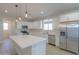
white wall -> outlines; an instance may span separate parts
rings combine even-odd
[[[3,22],[0,18],[0,44],[3,40],[3,23],[1,22]]]
[[[55,43],[58,48],[59,46],[59,24],[60,18],[59,17],[55,17],[54,19],[53,17],[53,26],[54,30],[53,30],[56,36],[56,42]]]
[[[9,36],[13,35],[15,31],[16,27],[15,25],[16,25],[14,20],[12,19],[13,20],[9,19],[11,20],[0,18],[0,42],[2,43],[5,39],[9,38]],[[5,22],[9,23],[7,24],[9,25],[8,30],[3,30],[3,23]]]
[[[3,30],[4,38],[9,38],[9,36],[14,35],[16,27],[15,21],[10,19],[11,20],[7,19],[3,19],[3,22],[1,23],[7,22],[8,24],[8,30]]]

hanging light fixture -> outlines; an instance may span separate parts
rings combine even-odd
[[[28,5],[24,5],[26,6],[25,18],[27,18],[28,17],[27,6]]]
[[[16,23],[18,21],[17,17],[16,19]]]
[[[26,19],[28,16],[27,12],[26,10],[25,17]]]
[[[21,16],[19,16],[19,20],[22,20]]]
[[[21,15],[21,5],[20,3],[19,10],[19,18],[17,19],[22,20]]]
[[[15,5],[16,9],[16,23],[18,20],[17,13],[17,9],[18,5]]]

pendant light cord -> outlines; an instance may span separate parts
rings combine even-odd
[[[27,4],[25,4],[26,12],[24,13],[27,13]]]
[[[16,19],[17,17],[17,9],[18,5],[15,5],[16,9]]]
[[[21,5],[20,3],[19,10],[19,15],[21,18]]]

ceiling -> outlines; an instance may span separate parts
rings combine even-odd
[[[44,18],[49,18],[60,15],[61,14],[69,12],[76,10],[78,10],[79,8],[79,3],[30,3],[24,4],[26,3],[21,3],[19,4],[18,2],[17,6],[18,4],[18,10],[17,8],[18,12],[17,11],[18,16],[21,14],[22,18],[26,20],[36,20],[40,19],[44,16],[46,17]],[[16,3],[0,3],[0,16],[4,18],[14,18],[15,20],[16,16],[16,6],[15,8]],[[27,5],[27,9],[29,16],[30,16],[32,17],[25,18],[26,5]],[[9,13],[5,13],[4,10],[6,10],[7,8],[8,12]],[[41,14],[41,11],[45,12],[44,13],[44,15]],[[21,11],[19,8],[21,5]],[[20,12],[21,12],[22,13],[20,13]]]

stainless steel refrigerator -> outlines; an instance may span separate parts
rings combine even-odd
[[[79,46],[78,48],[79,44],[79,22],[68,22],[64,23],[61,23],[60,26],[60,48],[61,48],[74,52],[78,54],[79,52]]]

